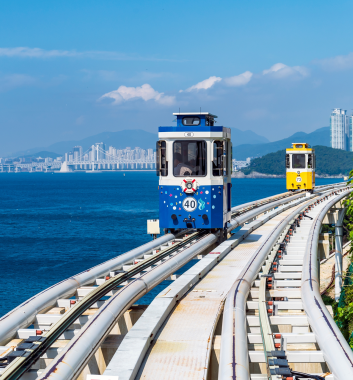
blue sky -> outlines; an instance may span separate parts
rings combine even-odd
[[[250,129],[273,140],[284,138],[298,131],[309,132],[328,125],[330,110],[335,107],[346,108],[351,114],[353,106],[351,84],[353,77],[353,63],[352,28],[349,17],[353,10],[353,3],[346,1],[197,1],[32,1],[18,1],[0,2],[0,156],[23,149],[49,145],[58,141],[80,139],[100,132],[139,128],[155,132],[158,125],[172,125],[172,112],[200,110],[212,112],[219,116],[219,124],[246,130]]]

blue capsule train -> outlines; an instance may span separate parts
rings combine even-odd
[[[177,126],[159,127],[157,147],[157,158],[156,167],[159,178],[159,195],[160,227],[166,231],[172,231],[176,229],[194,228],[199,229],[225,229],[231,218],[231,186],[232,150],[230,129],[220,126],[215,126],[215,120],[216,116],[207,112],[197,113],[175,113]]]

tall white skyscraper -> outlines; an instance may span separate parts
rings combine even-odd
[[[96,149],[95,145],[92,145],[90,150],[89,153],[89,160],[92,161],[96,161],[97,159],[96,153]]]
[[[148,149],[148,159],[152,160],[153,158],[153,149]]]
[[[352,150],[352,145],[350,141],[350,118],[346,114],[346,110],[335,108],[332,112],[330,117],[331,137],[331,147],[336,149],[347,150]]]
[[[106,158],[106,154],[105,153],[106,147],[104,143],[102,142],[100,143],[96,143],[95,146],[96,144],[97,156],[98,160],[104,159]]]
[[[73,149],[74,162],[75,161],[80,161],[82,158],[82,147],[80,146],[75,146]]]

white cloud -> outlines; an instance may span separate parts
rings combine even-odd
[[[249,71],[247,71],[239,75],[223,79],[224,83],[228,86],[242,86],[247,84],[251,79],[253,75],[254,74]]]
[[[22,74],[13,74],[9,75],[6,75],[2,77],[0,77],[0,90],[5,91],[3,90],[8,90],[13,88],[20,87],[28,85],[32,85],[36,82],[35,78],[28,75]]]
[[[185,90],[186,92],[197,91],[202,89],[206,89],[205,90],[210,88],[216,83],[221,81],[222,79],[222,78],[214,76],[211,76],[211,77],[200,82],[195,85],[192,86]],[[181,92],[183,92],[183,90],[178,91]]]
[[[45,50],[40,48],[18,47],[12,48],[0,48],[0,57],[7,57],[12,58],[16,57],[21,58],[47,58],[64,57],[87,58],[95,59],[118,60],[130,60],[153,61],[174,61],[167,59],[162,59],[151,57],[141,57],[137,55],[129,55],[122,53],[118,52],[100,51],[84,51],[80,52],[75,50]]]
[[[349,53],[348,55],[342,55],[330,58],[319,60],[312,62],[321,65],[324,69],[331,70],[341,70],[348,69],[353,67],[353,53]]]
[[[295,75],[299,75],[303,77],[307,76],[309,74],[307,69],[305,67],[301,66],[295,66],[291,67],[286,65],[282,63],[275,63],[270,69],[262,71],[263,75],[271,75],[274,77],[279,78],[283,78]]]
[[[80,116],[76,119],[76,125],[82,125],[84,123],[85,119],[86,118],[82,115]]]
[[[166,105],[170,105],[174,103],[175,97],[171,96],[164,95],[164,93],[160,93],[152,88],[149,84],[144,84],[140,87],[131,87],[121,86],[116,90],[103,95],[100,99],[109,98],[114,99],[113,104],[119,104],[125,101],[128,101],[134,99],[142,99],[145,101],[153,100],[160,104]]]
[[[74,51],[69,51],[51,50],[44,50],[39,48],[17,47],[15,48],[0,48],[0,56],[11,57],[23,57],[36,58],[55,57],[70,56],[74,56],[78,53]]]

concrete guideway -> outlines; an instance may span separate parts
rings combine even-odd
[[[155,251],[159,250],[163,247],[168,246],[168,243],[174,241],[176,237],[172,234],[168,234],[130,251],[123,255],[117,257],[67,279],[56,284],[36,295],[2,317],[0,319],[0,345],[5,345],[9,340],[15,337],[18,330],[25,328],[33,323],[37,314],[43,313],[48,309],[59,305],[61,299],[67,299],[69,308],[70,304],[69,298],[75,295],[78,289],[86,285],[90,285],[100,278],[104,281],[105,277],[110,275],[110,272],[115,271],[122,270],[124,266],[142,258],[146,254],[151,254]],[[62,306],[65,303],[61,302]]]
[[[124,265],[128,265],[132,264],[137,260],[143,259],[145,255],[151,254],[171,243],[179,236],[171,234],[168,234],[134,249],[126,253],[69,278],[58,283],[48,288],[31,298],[0,318],[0,345],[5,345],[10,339],[15,338],[18,330],[25,329],[34,322],[37,314],[44,313],[51,308],[58,306],[58,303],[63,304],[62,299],[68,299],[77,294],[79,288],[92,284],[98,279],[104,280],[105,277],[110,275],[111,272],[122,270]],[[294,194],[284,193],[255,202],[252,206],[249,203],[235,207],[233,213],[242,214],[240,222],[246,221],[245,214],[261,205],[265,209],[268,204],[284,197],[289,201],[293,197],[297,197],[299,194]],[[333,186],[342,186],[342,184],[334,184]],[[255,210],[255,215],[261,210]],[[235,221],[233,221],[233,226],[236,226]],[[305,194],[300,195],[305,197]]]
[[[194,288],[176,307],[157,339],[154,343],[141,373],[140,379],[175,379],[179,378],[188,379],[207,379],[211,346],[218,321],[221,315],[222,307],[227,294],[243,269],[257,249],[277,224],[290,213],[290,209],[276,216],[254,231],[237,246],[211,271]],[[242,233],[241,230],[230,239],[237,239],[237,235]]]
[[[89,323],[80,330],[74,338],[46,369],[40,377],[41,378],[53,377],[60,378],[59,373],[66,378],[71,378],[83,368],[86,363],[95,352],[102,340],[109,332],[117,318],[123,313],[125,309],[146,292],[159,283],[166,277],[181,266],[177,259],[175,266],[169,264],[164,271],[162,264],[160,273],[153,270],[145,275],[141,275],[141,279],[148,285],[147,288],[143,286],[141,287],[132,284],[128,291],[123,293],[122,290],[107,303],[111,310],[108,314],[106,306],[102,307],[93,318],[96,324]],[[268,205],[262,206],[255,210],[244,214],[232,221],[232,229],[259,214],[267,211],[273,207],[280,206],[278,201]],[[294,199],[303,198],[304,194],[297,194],[280,203],[287,203]],[[188,253],[186,261],[182,262],[184,264],[195,256],[195,252],[191,246],[191,253]],[[195,243],[195,249],[201,251],[207,248],[207,244],[203,242],[199,249]],[[68,373],[68,367],[62,363],[70,363],[70,368],[74,368],[78,372],[74,372],[70,369]],[[214,240],[209,244],[213,244],[217,239],[215,235],[210,235],[209,238]],[[147,282],[150,274],[151,285]],[[157,278],[153,275],[155,271],[157,274]],[[97,335],[97,328],[101,332]],[[79,346],[80,348],[79,355],[77,352]],[[75,352],[71,349],[75,346]],[[115,315],[112,320],[111,314]],[[287,205],[282,207],[291,207]],[[281,212],[279,209],[276,213]]]
[[[138,377],[144,378],[206,378],[209,367],[208,362],[211,349],[211,343],[226,295],[242,269],[257,248],[278,223],[290,213],[294,206],[302,202],[300,200],[264,215],[247,225],[219,246],[183,275],[155,299],[141,318],[130,331],[111,361],[103,375],[116,376],[123,380],[134,379],[149,345],[153,341],[152,349],[143,365],[143,369]],[[155,336],[168,313],[175,305],[178,300],[199,278],[203,278],[176,306],[156,340]],[[215,269],[211,268],[218,263]]]
[[[5,346],[0,348],[0,357],[12,347],[8,347],[9,341],[16,334],[11,344],[15,344],[14,348],[22,341],[35,333],[40,336],[64,319],[72,309],[74,304],[78,305],[83,300],[93,294],[111,278],[154,256],[158,257],[158,252],[173,245],[178,244],[180,240],[173,235],[166,235],[145,245],[62,282],[44,291],[18,307],[0,320],[0,338],[3,333]],[[118,295],[122,287],[113,289],[105,295],[107,299],[98,299],[83,315],[77,315],[77,320],[64,332],[57,342],[62,342],[56,350],[49,349],[48,353],[41,357],[39,369],[37,364],[23,376],[23,380],[35,378],[42,373],[41,377],[46,376],[43,370],[49,364],[45,372],[49,373],[55,367],[54,363],[75,345],[76,350],[81,344],[82,351],[79,358],[75,358],[69,373],[60,378],[76,378],[82,368],[102,342],[116,321],[135,300],[155,286],[196,255],[218,239],[213,235],[208,243],[191,248],[190,253],[183,256],[178,254],[179,259],[170,255],[167,264],[165,258],[141,273],[133,276],[122,285],[127,289],[134,289],[133,294],[124,292],[123,297],[117,304]],[[268,199],[263,202],[259,201],[252,207],[240,207],[240,211],[232,221],[230,230],[250,220],[255,220],[242,228],[243,234],[234,239],[229,239],[218,248],[222,251],[219,255],[209,255],[200,261],[198,265],[191,268],[195,273],[188,273],[195,277],[193,284],[200,280],[216,263],[248,234],[285,209],[303,201],[304,193],[300,194],[296,193],[283,197],[283,194]],[[189,282],[183,291],[178,291],[179,298],[191,287]],[[89,335],[97,335],[87,341],[81,337]],[[142,287],[136,286],[144,276]],[[86,333],[91,325],[92,334]],[[36,330],[26,327],[32,324]],[[75,301],[69,298],[75,295]],[[2,331],[1,327],[10,328]],[[170,294],[166,297],[157,298],[170,298]],[[178,286],[178,279],[174,284]],[[54,352],[59,355],[55,358]],[[175,264],[169,265],[174,260]],[[113,303],[118,306],[112,307]],[[339,184],[336,188],[343,185]]]
[[[319,263],[317,244],[318,239],[322,222],[329,209],[339,200],[349,195],[350,190],[344,192],[334,199],[327,202],[317,214],[315,219],[312,222],[305,249],[305,253],[303,265],[303,276],[301,285],[302,293],[303,306],[309,322],[317,341],[323,352],[324,357],[335,377],[339,379],[349,378],[353,378],[353,353],[338,327],[327,310],[320,296]]]
[[[321,216],[321,221],[329,209],[341,199],[349,194],[350,190],[331,195],[328,199],[316,204],[307,214],[308,218],[304,218],[295,232],[288,227],[293,226],[293,220],[288,220],[287,232],[281,236],[275,236],[268,248],[264,250],[263,261],[259,263],[257,276],[251,275],[244,281],[235,285],[229,294],[225,307],[223,323],[219,379],[235,378],[240,379],[265,379],[269,376],[274,379],[281,378],[274,374],[286,369],[275,365],[276,357],[269,358],[272,352],[278,350],[284,351],[284,357],[289,362],[286,368],[306,373],[319,374],[334,370],[335,364],[341,361],[344,355],[338,358],[339,354],[332,352],[331,359],[331,365],[325,352],[327,344],[321,344],[319,349],[320,342],[318,337],[310,332],[319,319],[318,315],[309,322],[302,301],[302,281],[297,279],[306,276],[302,274],[304,261],[308,254],[305,247],[309,239],[317,249],[320,228],[318,224],[316,239],[310,239],[310,229],[314,223],[315,217]],[[337,339],[342,342],[342,346],[348,345],[323,304],[319,295],[322,306],[321,311],[338,331],[333,337],[331,330],[321,334],[321,338],[328,339]],[[272,266],[274,273],[270,279],[266,278],[268,271]],[[266,291],[266,284],[271,280],[271,289]],[[346,379],[341,373],[336,379]],[[252,284],[251,290],[247,284]],[[270,362],[274,366],[267,366]],[[303,294],[308,294],[304,289]],[[330,374],[329,379],[334,379]],[[286,243],[279,246],[282,242]]]
[[[153,255],[163,255],[163,251],[157,254],[163,247],[173,245],[174,243],[183,244],[178,242],[173,235],[167,235],[134,250],[128,253],[85,272],[56,285],[34,297],[11,312],[4,317],[1,324],[11,328],[5,332],[7,337],[12,336],[16,331],[16,322],[22,327],[30,325],[35,317],[35,328],[39,326],[40,330],[36,330],[36,335],[41,336],[43,333],[44,344],[41,337],[37,338],[36,349],[43,353],[48,350],[49,346],[53,340],[57,336],[62,339],[72,339],[83,331],[82,326],[88,322],[95,312],[91,313],[94,309],[98,309],[98,315],[105,309],[104,305],[107,301],[97,299],[90,309],[82,308],[82,301],[89,302],[91,297],[95,294],[101,294],[110,297],[114,296],[118,289],[113,289],[108,293],[104,293],[100,292],[100,288],[106,286],[106,281],[111,277],[120,276],[119,272],[129,271],[130,265],[125,265],[129,263],[137,266],[150,259],[154,260]],[[292,199],[303,198],[305,193],[292,195],[281,201],[276,201],[277,197],[273,197],[274,202],[256,208],[256,210],[244,211],[232,220],[230,229],[234,228],[250,219],[283,203],[289,203]],[[18,377],[28,366],[32,359],[20,355],[10,365],[0,370],[4,379],[10,377],[14,379]],[[56,301],[56,306],[65,308],[64,315],[58,315],[49,317],[42,314],[44,310],[38,313],[39,307],[44,305],[47,307]],[[24,338],[26,343],[29,337],[33,336],[33,329],[20,329],[17,329],[17,338]],[[119,305],[119,316],[133,301],[135,295],[131,295],[130,303],[126,298],[125,305]],[[94,278],[94,284],[99,287],[85,286],[77,287],[81,282],[88,281],[92,281]],[[78,365],[83,363],[89,358],[93,351],[92,350],[84,355]],[[76,291],[76,301],[70,300],[68,290],[72,291]],[[37,374],[41,373],[47,364],[47,361],[40,366]],[[102,271],[109,269],[109,276],[97,277],[102,275]],[[90,313],[89,316],[84,318],[79,316],[86,310]],[[68,330],[63,329],[71,319],[73,323]],[[6,347],[4,352],[8,352],[11,348],[17,350],[16,346]],[[67,318],[69,313],[78,318],[75,323],[72,317]],[[62,336],[56,335],[54,328],[62,332]],[[68,298],[59,298],[64,289],[67,293],[63,295]],[[35,358],[37,354],[33,351],[29,356]],[[32,314],[30,319],[23,317],[31,313]],[[27,375],[36,375],[32,372],[28,372]],[[102,332],[110,329],[109,325]],[[120,267],[113,267],[119,263]],[[129,281],[137,277],[132,276]],[[143,294],[137,291],[140,297]],[[213,239],[218,239],[214,234]],[[159,278],[160,283],[164,278]],[[122,284],[128,287],[128,283]],[[81,310],[80,314],[75,310]],[[154,247],[159,249],[150,249]],[[101,342],[102,338],[97,340]],[[202,248],[206,249],[207,245]],[[163,244],[166,240],[167,244]],[[173,270],[177,270],[176,266]],[[52,313],[49,309],[48,313]]]

